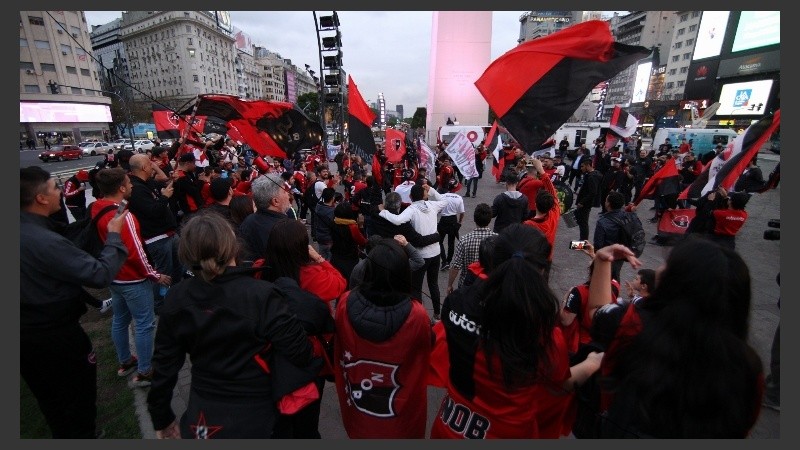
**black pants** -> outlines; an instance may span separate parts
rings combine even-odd
[[[445,263],[450,263],[455,249],[455,240],[458,236],[460,225],[457,220],[457,215],[452,215],[450,216],[442,216],[438,224],[437,229],[440,236],[439,244],[440,248],[440,254],[442,265]],[[444,239],[447,238],[448,249],[445,252]]]
[[[582,207],[577,207],[575,211],[575,219],[578,224],[579,228],[579,240],[587,240],[589,237],[589,215],[591,211],[591,207],[584,206]]]
[[[412,297],[424,303],[422,296],[422,282],[427,274],[427,281],[434,314],[439,314],[441,310],[440,295],[438,285],[439,263],[439,255],[433,257],[424,259],[424,265],[416,271],[412,272]]]
[[[51,331],[20,331],[20,372],[35,397],[51,431],[53,438],[95,438],[96,415],[97,375],[96,357],[89,338],[79,324],[77,323]]]

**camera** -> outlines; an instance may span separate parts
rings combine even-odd
[[[574,241],[570,241],[569,248],[569,249],[576,250],[580,250],[584,249],[587,245],[589,241],[583,240],[572,240]]]
[[[767,224],[769,228],[779,228],[777,229],[769,229],[764,231],[763,239],[768,240],[780,240],[780,219],[770,219]]]

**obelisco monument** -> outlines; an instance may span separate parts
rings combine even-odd
[[[427,100],[426,141],[430,144],[436,144],[436,133],[439,127],[445,124],[449,118],[463,125],[488,125],[488,104],[473,83],[480,77],[491,61],[492,11],[434,11],[432,21],[429,79]]]

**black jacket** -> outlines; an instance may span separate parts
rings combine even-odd
[[[162,196],[159,188],[153,180],[146,181],[131,174],[132,192],[129,201],[129,210],[138,220],[141,228],[140,232],[143,240],[169,232],[175,232],[177,228],[176,214],[170,207],[170,198]]]
[[[600,187],[603,177],[603,176],[598,170],[594,170],[585,174],[583,182],[577,194],[575,205],[582,205],[582,207],[600,207]]]

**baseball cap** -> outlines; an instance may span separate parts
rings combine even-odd
[[[178,158],[179,162],[194,162],[197,160],[196,159],[193,153],[185,153]]]

